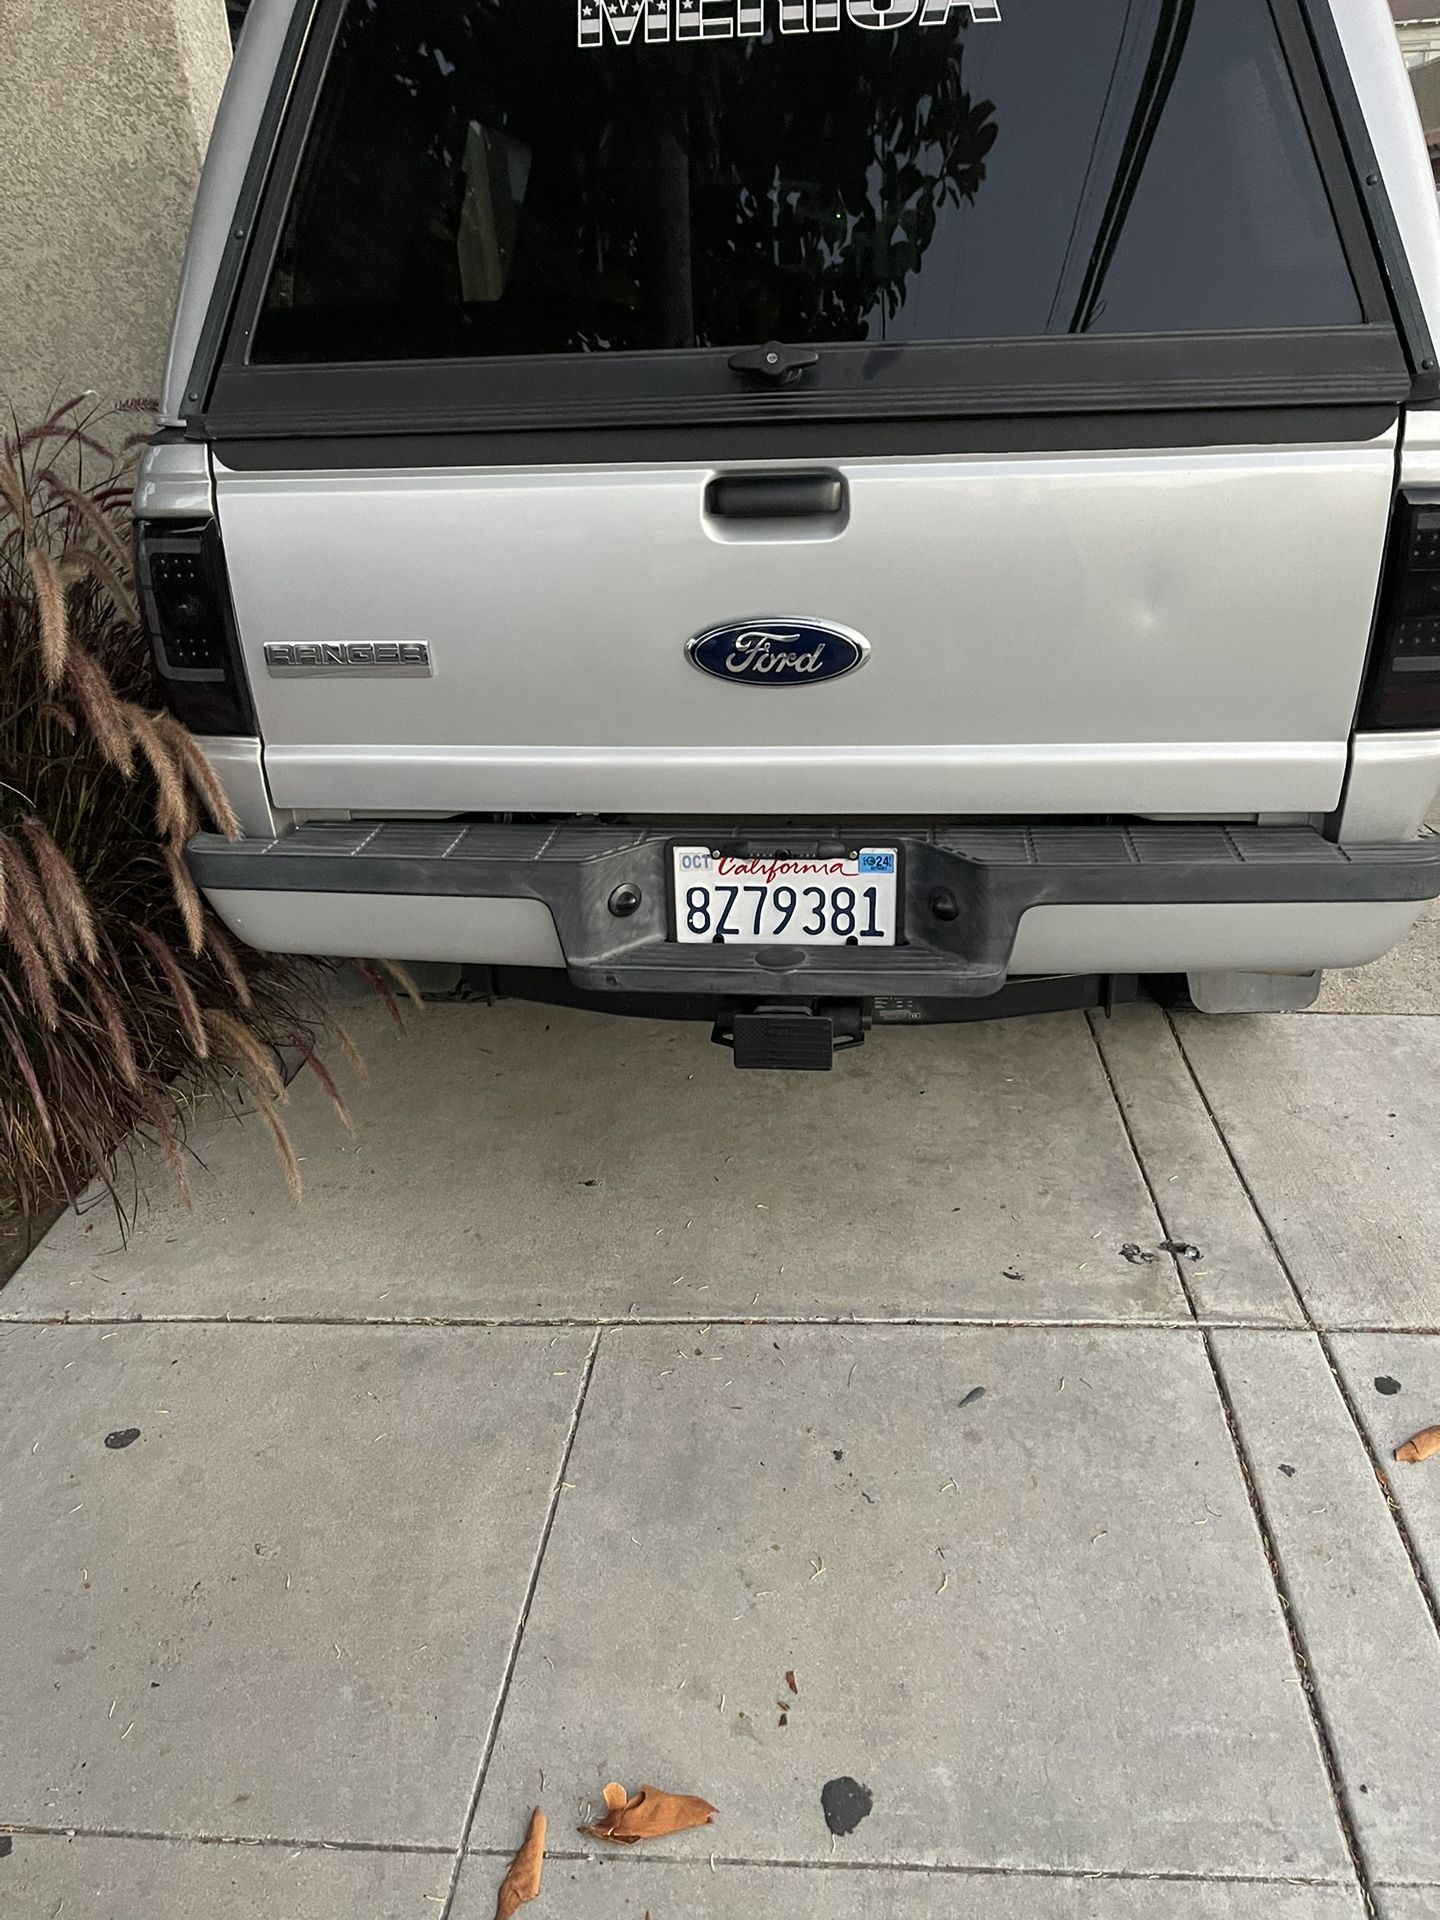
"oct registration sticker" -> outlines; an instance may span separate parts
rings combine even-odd
[[[681,943],[704,944],[851,946],[893,946],[897,941],[897,855],[895,849],[869,848],[848,856],[809,858],[730,856],[704,848],[691,847],[672,850],[676,937]]]

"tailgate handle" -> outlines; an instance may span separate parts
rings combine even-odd
[[[841,514],[845,505],[845,480],[839,475],[825,472],[732,474],[712,479],[706,488],[705,509],[713,517],[748,518],[804,517]]]

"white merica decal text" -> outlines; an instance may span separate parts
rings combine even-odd
[[[853,26],[877,32],[907,26],[942,27],[958,16],[968,23],[1000,22],[1000,0],[788,0],[577,0],[579,46],[600,47],[608,37],[624,47],[639,37],[651,43],[713,40],[762,36],[773,23],[785,35],[840,30],[843,15]]]

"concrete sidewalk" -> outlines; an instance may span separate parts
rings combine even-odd
[[[533,1804],[547,1806],[552,1843],[537,1920],[973,1915],[978,1920],[1440,1920],[1440,1465],[1393,1467],[1390,1449],[1440,1414],[1440,1024],[1389,1014],[1211,1022],[1150,1009],[881,1035],[829,1077],[738,1075],[698,1029],[516,1006],[431,1008],[402,1042],[366,1007],[355,1022],[373,1071],[351,1143],[308,1087],[292,1103],[307,1200],[290,1208],[260,1128],[195,1132],[204,1165],[191,1215],[168,1202],[162,1176],[128,1250],[103,1209],[63,1222],[0,1297],[0,1835],[0,1908],[7,1920],[403,1916],[483,1920]],[[606,1851],[577,1833],[610,1778],[704,1794],[717,1824],[634,1852]],[[828,1830],[821,1789],[847,1776],[867,1788],[872,1810],[844,1835]]]

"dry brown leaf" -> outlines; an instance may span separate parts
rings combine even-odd
[[[791,1693],[797,1695],[799,1690],[795,1674],[793,1670],[787,1670],[785,1677],[786,1683]]]
[[[698,1796],[674,1794],[644,1785],[628,1798],[615,1782],[605,1788],[606,1816],[596,1824],[580,1829],[587,1835],[621,1845],[627,1845],[711,1824],[717,1809]]]
[[[1432,1426],[1418,1432],[1409,1440],[1395,1450],[1393,1458],[1399,1463],[1416,1464],[1440,1453],[1440,1426]]]
[[[533,1811],[525,1840],[516,1854],[499,1890],[495,1920],[508,1920],[522,1906],[535,1900],[540,1893],[547,1822],[543,1810],[537,1808]]]

